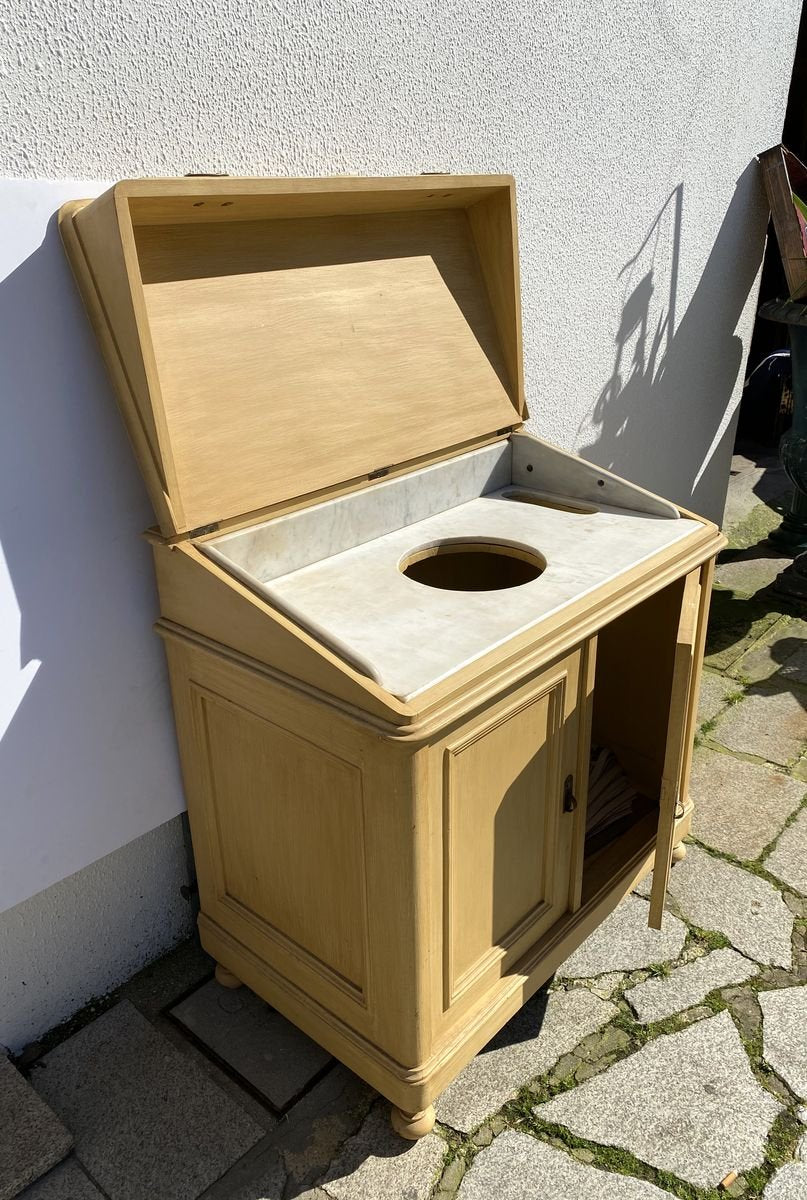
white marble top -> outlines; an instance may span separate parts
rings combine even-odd
[[[275,605],[370,675],[395,696],[408,700],[522,631],[702,527],[696,520],[656,517],[613,508],[583,515],[507,500],[498,491],[463,503],[258,585]],[[547,567],[537,579],[514,588],[489,592],[456,592],[431,588],[405,577],[399,565],[413,550],[443,539],[505,541],[535,550],[546,559]]]

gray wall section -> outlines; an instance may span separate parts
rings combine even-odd
[[[0,1043],[17,1054],[24,1045],[75,1013],[92,999],[116,987],[148,963],[191,934],[196,919],[191,903],[181,895],[180,888],[191,879],[183,816],[175,818],[0,915]]]

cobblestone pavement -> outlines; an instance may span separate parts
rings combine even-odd
[[[717,573],[692,786],[696,814],[688,857],[674,868],[663,930],[648,931],[645,880],[459,1077],[438,1102],[436,1131],[412,1146],[391,1132],[385,1102],[249,993],[226,991],[210,980],[212,965],[196,946],[186,945],[99,1003],[99,1015],[85,1014],[26,1055],[20,1066],[75,1143],[70,1157],[22,1194],[28,1200],[295,1200],[660,1200],[716,1200],[727,1195],[770,1200],[807,1199],[807,614],[776,598],[770,586],[781,559],[760,541],[779,518],[766,501],[783,490],[750,459],[737,458],[730,502],[732,544]]]

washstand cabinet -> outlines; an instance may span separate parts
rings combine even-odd
[[[417,1139],[434,1123],[433,1100],[655,861],[649,921],[659,926],[671,860],[690,823],[688,780],[713,559],[723,543],[715,525],[526,432],[514,185],[510,176],[443,176],[373,179],[274,179],[194,178],[121,182],[95,200],[70,202],[59,215],[64,243],[105,358],[159,524],[151,531],[161,611],[201,900],[199,933],[224,985],[246,984],[390,1099],[398,1132]],[[605,754],[612,783],[589,804],[589,774]]]

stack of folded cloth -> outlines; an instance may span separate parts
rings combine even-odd
[[[591,757],[586,828],[587,839],[601,833],[610,826],[634,814],[641,797],[626,775],[612,751],[606,747],[593,747]]]

